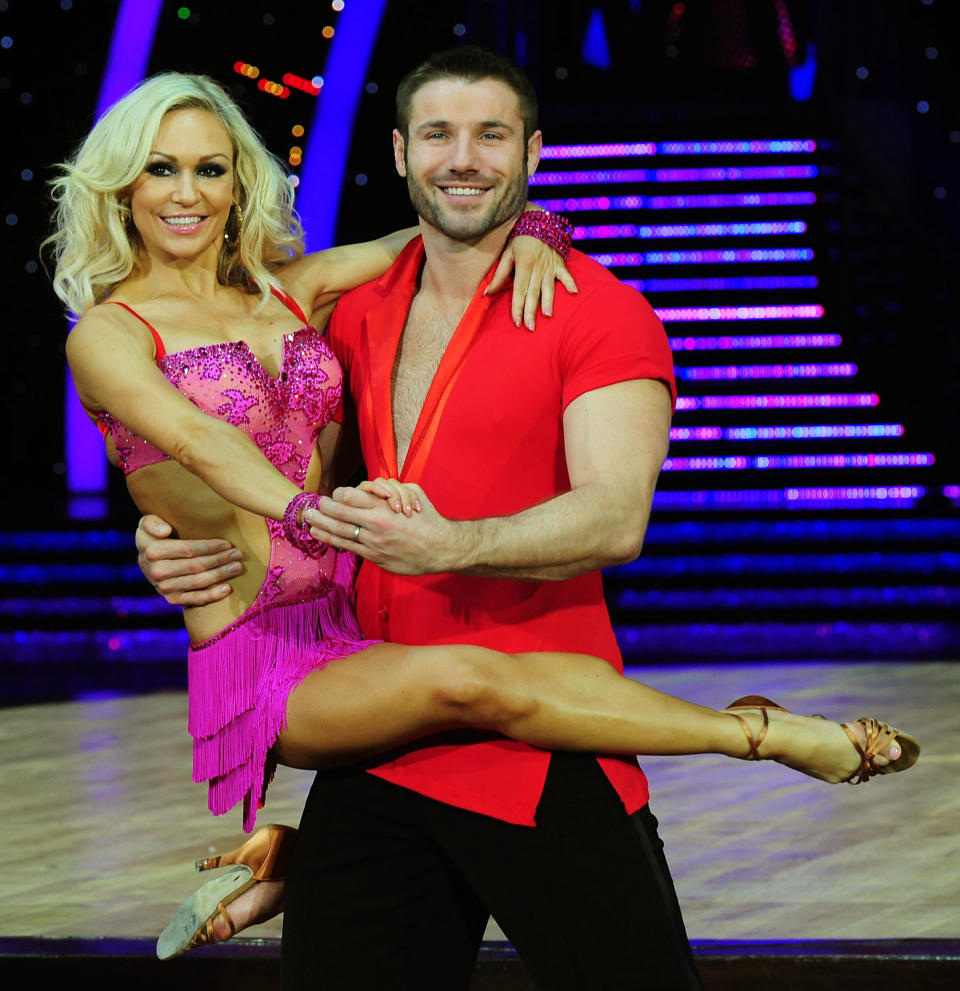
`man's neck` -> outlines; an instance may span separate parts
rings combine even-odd
[[[468,242],[454,240],[421,219],[420,224],[425,253],[425,261],[420,280],[420,291],[439,301],[465,306],[474,295],[484,277],[502,252],[515,218],[509,220],[477,240]]]

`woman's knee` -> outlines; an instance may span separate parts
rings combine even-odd
[[[531,712],[536,706],[536,699],[522,689],[518,658],[487,649],[457,646],[445,652],[436,670],[436,680],[433,688],[434,698],[453,721],[460,724],[485,728],[497,728]]]

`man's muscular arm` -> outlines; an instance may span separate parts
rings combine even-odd
[[[408,487],[419,494],[424,511],[407,518],[388,511],[382,501],[353,488],[340,489],[307,516],[318,539],[349,549],[387,569],[402,574],[460,572],[485,576],[537,580],[559,580],[634,559],[640,552],[648,522],[656,480],[668,449],[671,401],[665,384],[646,379],[618,383],[585,393],[569,404],[563,418],[565,447],[571,491],[512,516],[464,521],[446,519],[430,504],[429,495],[413,484]],[[351,540],[355,525],[362,526],[359,543]]]

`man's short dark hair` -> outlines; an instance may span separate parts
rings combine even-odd
[[[520,115],[524,124],[524,140],[527,141],[537,128],[537,98],[531,82],[519,67],[503,56],[474,46],[461,46],[431,56],[407,74],[400,82],[396,97],[396,125],[402,136],[407,140],[413,98],[416,92],[427,83],[440,79],[459,79],[470,83],[485,79],[492,79],[503,83],[516,93]]]

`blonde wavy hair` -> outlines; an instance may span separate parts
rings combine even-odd
[[[293,189],[279,160],[270,154],[233,99],[218,83],[205,76],[170,72],[149,78],[118,101],[104,114],[70,160],[59,164],[60,174],[51,184],[54,204],[53,233],[44,243],[56,264],[52,282],[57,295],[76,317],[104,298],[137,268],[139,239],[122,198],[146,166],[164,115],[175,109],[198,108],[212,113],[226,129],[235,151],[235,199],[243,214],[238,233],[233,210],[226,230],[234,229],[234,236],[225,241],[219,257],[218,276],[220,283],[259,293],[265,303],[273,286],[279,287],[270,270],[300,256],[304,250],[302,229],[293,208]]]

